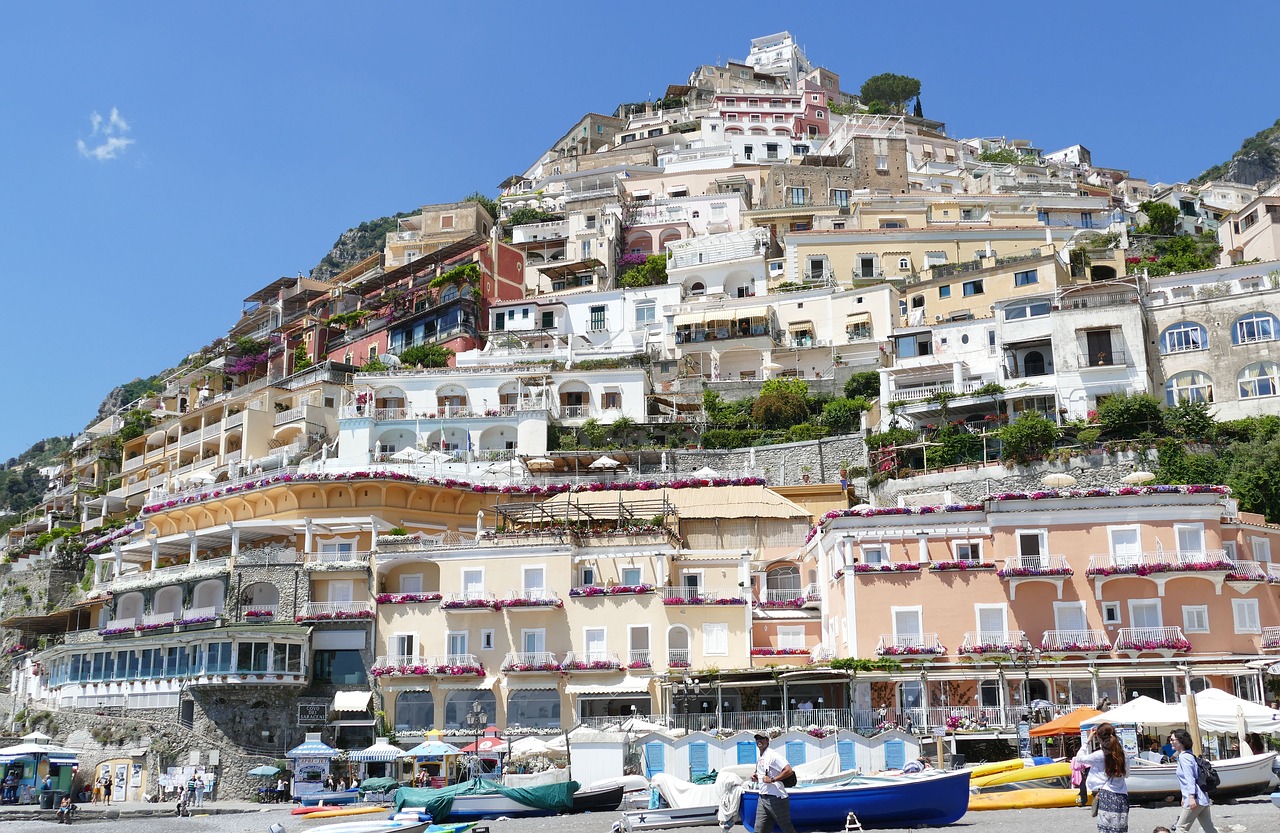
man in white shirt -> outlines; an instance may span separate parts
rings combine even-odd
[[[795,833],[791,820],[789,800],[782,781],[793,774],[793,770],[780,753],[769,748],[770,737],[764,734],[755,734],[758,751],[758,757],[752,781],[758,784],[759,795],[754,828],[755,833],[773,833],[775,821],[784,833]]]

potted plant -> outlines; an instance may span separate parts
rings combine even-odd
[[[806,484],[810,483],[812,468],[806,465],[801,467],[802,482]],[[844,472],[842,472],[842,479],[844,476]]]

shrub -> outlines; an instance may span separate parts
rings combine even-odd
[[[1080,445],[1087,449],[1093,447],[1097,442],[1101,434],[1101,430],[1096,428],[1087,428],[1079,431],[1077,435],[1077,439]]]
[[[769,379],[762,386],[761,394],[752,406],[751,414],[754,421],[766,428],[783,429],[807,421],[809,413],[808,386],[803,380],[791,378]]]
[[[1024,412],[1016,421],[1000,429],[998,435],[1002,444],[1002,458],[1021,464],[1025,464],[1043,455],[1052,448],[1060,433],[1058,426],[1046,417],[1034,412]]]
[[[841,398],[830,401],[823,407],[821,417],[822,424],[832,432],[838,434],[851,433],[859,429],[861,424],[860,414],[869,409],[869,404],[866,399],[860,397],[856,399]]]
[[[844,396],[848,399],[855,399],[862,398],[868,400],[877,399],[880,393],[880,382],[879,373],[875,371],[853,373],[844,385]]]
[[[915,442],[918,438],[917,432],[913,430],[904,428],[891,428],[883,432],[870,434],[866,438],[866,443],[869,448],[876,449],[891,445],[901,445]]]
[[[1143,433],[1161,430],[1165,424],[1161,404],[1152,394],[1116,394],[1107,397],[1097,405],[1097,419],[1103,430],[1110,439],[1136,439]]]

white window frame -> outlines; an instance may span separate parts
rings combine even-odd
[[[492,628],[486,628],[480,630],[480,640],[479,649],[483,651],[494,650],[496,645],[496,641],[495,637],[496,631]]]
[[[396,648],[392,653],[396,657],[417,657],[417,648],[419,647],[417,633],[411,632],[394,632],[391,636],[390,644]],[[403,640],[408,640],[409,644],[410,650],[406,652],[401,647]]]
[[[462,570],[461,575],[461,584],[463,595],[473,592],[483,593],[485,585],[485,567],[469,567]],[[476,590],[469,590],[468,574],[479,574],[479,588]]]
[[[339,580],[329,580],[326,584],[326,598],[328,602],[335,603],[350,602],[354,600],[354,581],[350,579],[343,579]],[[335,589],[345,589],[345,594],[341,593],[335,593]]]
[[[469,648],[469,631],[463,630],[459,631],[445,631],[445,642],[446,654],[452,656],[470,653]],[[460,637],[463,649],[456,652],[449,650],[454,637]]]
[[[979,562],[983,561],[983,542],[980,540],[956,540],[951,542],[952,555],[955,560],[963,560]],[[968,556],[961,555],[960,551],[960,547],[970,547],[970,552]],[[977,554],[977,558],[973,557],[973,549],[976,548]]]
[[[1209,633],[1209,614],[1207,605],[1182,605],[1183,629],[1185,634],[1200,633]]]
[[[399,593],[422,593],[424,584],[424,575],[421,573],[409,573],[407,574],[401,574],[398,578]],[[405,586],[414,584],[415,582],[406,582],[407,579],[416,580],[416,588],[412,586]]]
[[[1222,542],[1224,553],[1229,561],[1238,561],[1238,549],[1237,542],[1228,540]]]
[[[579,567],[579,578],[581,586],[592,586],[596,583],[597,575],[597,567],[593,564],[584,564]]]
[[[547,650],[546,628],[522,628],[520,632],[520,653],[545,653]],[[527,639],[531,636],[541,638],[541,651],[527,651]]]
[[[1003,603],[974,603],[975,627],[974,631],[980,634],[993,632],[987,631],[982,627],[982,611],[998,611],[1001,617],[1003,623],[1000,631],[1007,636],[1009,630],[1008,605]]]
[[[806,648],[806,629],[804,625],[779,625],[777,629],[776,646],[780,648]]]
[[[700,591],[705,590],[704,569],[687,569],[681,571],[680,580],[680,587],[687,588],[695,588]],[[690,584],[687,580],[688,577],[696,577],[696,584]]]
[[[1190,552],[1202,554],[1206,552],[1205,543],[1205,525],[1202,523],[1185,523],[1181,524],[1175,523],[1173,527],[1175,552],[1180,556],[1184,553],[1181,544],[1181,532],[1185,530],[1198,532],[1200,542],[1200,546],[1198,550],[1188,550],[1184,552]]]
[[[899,634],[898,629],[898,621],[897,617],[899,613],[915,613],[918,625],[918,630],[910,635],[918,637],[922,637],[924,632],[923,613],[923,606],[919,605],[913,606],[891,606],[890,611],[890,619],[893,630],[892,632],[895,640],[901,635],[909,635],[907,634]]]
[[[701,626],[702,652],[704,656],[728,656],[728,645],[728,623],[721,622],[719,623],[703,623]],[[716,646],[716,641],[711,635],[716,632],[723,634],[723,646]]]
[[[1261,633],[1259,604],[1257,599],[1232,599],[1232,605],[1234,633],[1239,634],[1257,634]],[[1247,621],[1242,627],[1241,620],[1241,614],[1244,610],[1246,620],[1251,619],[1251,623]]]
[[[636,585],[643,584],[643,567],[638,565],[627,565],[619,568],[620,583],[626,585]],[[631,582],[626,579],[627,572],[632,570],[637,571],[637,581]]]
[[[881,543],[879,544],[863,544],[859,546],[859,554],[863,564],[884,564],[889,563],[888,545]],[[879,557],[873,561],[868,555],[872,552],[879,552]]]
[[[1251,536],[1250,541],[1250,548],[1255,561],[1261,563],[1271,563],[1271,543],[1269,538],[1258,536]],[[1234,542],[1224,542],[1224,549],[1227,543],[1231,543],[1234,547]]]
[[[1122,605],[1117,601],[1106,601],[1101,604],[1102,615],[1104,625],[1112,625],[1119,626],[1122,621]]]
[[[1163,606],[1160,602],[1160,599],[1128,599],[1128,612],[1129,624],[1131,628],[1164,627],[1163,612]],[[1154,605],[1157,615],[1157,624],[1153,625],[1137,625],[1138,617],[1135,610],[1146,608]]]
[[[637,328],[642,328],[656,325],[656,302],[642,302],[635,305],[635,323]]]
[[[1088,624],[1086,602],[1082,601],[1053,601],[1054,621],[1054,630],[1063,631],[1088,630]],[[1061,613],[1063,611],[1074,611],[1079,613],[1080,620],[1083,624],[1081,628],[1069,627],[1063,627]]]
[[[1015,529],[1014,538],[1017,548],[1017,557],[1020,564],[1023,562],[1024,556],[1021,545],[1024,536],[1036,535],[1039,539],[1039,557],[1041,566],[1047,566],[1049,562],[1049,556],[1047,542],[1048,530],[1044,528],[1029,528],[1025,529]]]
[[[547,567],[543,564],[537,564],[533,565],[522,565],[521,570],[521,591],[538,590],[545,593],[547,589]],[[535,572],[541,572],[542,579],[541,586],[535,588],[529,586],[529,575]]]
[[[652,660],[653,648],[653,643],[652,632],[650,626],[646,624],[644,625],[628,625],[628,651],[645,650],[649,651]],[[636,648],[635,634],[638,632],[644,632],[645,636],[646,648]]]
[[[1115,564],[1135,564],[1140,561],[1142,550],[1142,531],[1140,525],[1131,525],[1107,526],[1108,552]],[[1116,533],[1131,533],[1136,533],[1135,551],[1130,558],[1122,558],[1117,549],[1116,540]]]

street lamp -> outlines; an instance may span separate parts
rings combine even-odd
[[[686,723],[688,719],[690,701],[700,699],[709,689],[709,685],[704,684],[699,678],[690,679],[686,677],[676,689],[676,695],[681,705],[681,712],[686,715]],[[706,704],[701,707],[705,710]]]
[[[473,772],[473,777],[479,777],[479,744],[482,732],[488,721],[488,717],[481,702],[477,700],[472,703],[470,711],[464,715],[464,724],[467,728],[472,730],[475,736],[475,742]]]
[[[1041,661],[1041,650],[1037,647],[1033,648],[1028,639],[1024,636],[1021,643],[1012,655],[1013,666],[1023,669],[1024,675],[1023,704],[1026,711],[1026,719],[1029,725],[1032,721],[1030,679],[1030,670],[1038,666]]]

